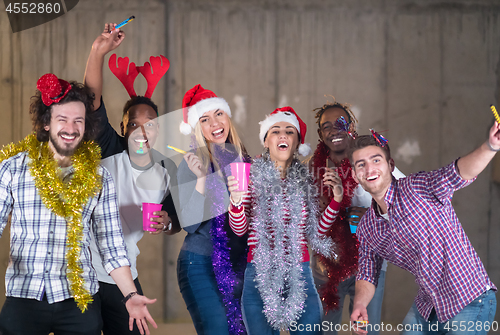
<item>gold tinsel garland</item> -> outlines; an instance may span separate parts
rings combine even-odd
[[[79,308],[84,312],[93,299],[84,286],[84,280],[82,276],[83,270],[80,264],[79,257],[81,250],[81,242],[83,238],[83,224],[81,220],[83,206],[88,202],[90,198],[98,194],[101,188],[101,178],[97,172],[100,160],[100,147],[93,142],[83,142],[71,158],[74,171],[73,175],[69,182],[64,183],[57,173],[58,166],[49,147],[47,142],[39,142],[36,138],[36,134],[30,134],[18,144],[11,144],[4,146],[0,152],[0,162],[21,152],[27,151],[30,159],[28,165],[36,187],[45,206],[57,215],[66,219],[67,224],[66,257],[68,272],[68,279],[70,283],[70,290]]]

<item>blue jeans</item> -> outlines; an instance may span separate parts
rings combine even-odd
[[[201,255],[184,250],[181,250],[178,258],[177,269],[177,273],[180,290],[195,327],[196,331],[198,335],[229,335],[226,311],[220,292],[219,292],[213,269],[211,257]]]
[[[335,326],[341,324],[342,315],[345,296],[349,295],[350,299],[349,312],[349,318],[352,313],[354,296],[355,294],[355,281],[356,275],[348,278],[341,282],[337,288],[339,297],[339,309],[328,311],[323,317],[323,321],[327,321],[328,327],[324,329],[323,335],[337,335],[338,332],[335,330]],[[367,311],[370,324],[376,324],[380,325],[381,319],[381,314],[385,283],[386,271],[381,271],[379,276],[378,283],[375,293],[371,301],[367,307]],[[327,283],[315,277],[315,281],[318,288]],[[367,335],[378,335],[380,331],[370,330]]]
[[[256,275],[255,266],[253,263],[248,263],[245,273],[242,300],[243,317],[248,335],[279,335],[280,331],[272,328],[267,321],[264,312],[263,302],[254,280]],[[307,297],[305,303],[305,310],[297,322],[296,326],[291,325],[290,330],[290,334],[305,335],[321,335],[321,320],[322,308],[319,296],[314,285],[311,270],[308,261],[301,264],[303,277],[306,283]],[[308,328],[315,329],[308,332]]]
[[[437,315],[433,312],[427,321],[418,311],[414,302],[403,322],[404,330],[401,334],[408,335],[439,334],[459,335],[462,334],[486,334],[485,325],[491,327],[496,311],[496,298],[494,290],[488,290],[473,301],[463,309],[453,318],[443,323],[438,322]]]

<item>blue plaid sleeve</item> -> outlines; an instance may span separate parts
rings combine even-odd
[[[112,177],[105,168],[101,168],[102,174],[102,189],[96,206],[93,215],[93,229],[96,239],[96,243],[102,259],[104,268],[108,273],[117,268],[124,266],[130,266],[130,262],[127,256],[127,252],[123,237],[121,224],[117,202],[117,198],[116,191]]]
[[[4,160],[0,165],[0,237],[3,233],[3,231],[8,221],[8,218],[12,210],[13,200],[11,188],[12,176],[10,169],[10,160]]]

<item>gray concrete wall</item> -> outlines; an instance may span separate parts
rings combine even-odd
[[[47,24],[17,33],[11,33],[4,9],[0,14],[0,98],[3,108],[0,126],[0,144],[21,139],[31,130],[27,106],[39,76],[51,71],[64,78],[81,80],[90,46],[106,21],[118,22],[133,14],[138,19],[124,28],[128,38],[116,52],[141,64],[152,55],[165,54],[172,64],[166,78],[162,80],[153,98],[164,112],[180,109],[183,93],[194,85],[200,83],[228,101],[240,134],[251,155],[262,151],[258,139],[258,121],[278,106],[291,105],[310,127],[306,140],[314,146],[317,142],[313,109],[326,103],[325,95],[333,95],[338,101],[351,103],[358,117],[360,133],[367,133],[370,126],[382,131],[389,140],[398,167],[405,173],[437,168],[470,151],[486,139],[487,130],[492,120],[488,104],[497,103],[500,26],[500,5],[496,0],[458,1],[357,0],[220,1],[210,0],[135,1],[131,0],[117,2],[86,0],[66,15]],[[500,284],[499,212],[500,186],[492,181],[490,166],[473,185],[456,193],[454,202],[459,218],[494,282]],[[155,315],[170,320],[189,320],[178,290],[175,273],[175,260],[182,241],[182,235],[173,238],[148,236],[141,242],[140,269],[142,283],[148,295],[160,298],[154,310]],[[391,266],[387,278],[383,317],[386,322],[401,322],[413,299],[416,289],[412,276]],[[118,128],[122,104],[127,98],[126,92],[110,72],[106,69],[104,94],[113,125]],[[178,133],[179,114],[174,112],[165,117],[163,141],[187,148],[189,142]],[[0,240],[2,264],[6,265],[8,258],[8,237]],[[145,82],[135,85],[138,92],[145,91]]]

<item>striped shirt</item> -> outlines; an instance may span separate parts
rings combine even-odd
[[[44,292],[49,303],[59,302],[72,297],[67,277],[66,246],[66,220],[56,215],[43,204],[28,167],[29,159],[26,152],[22,152],[0,163],[0,232],[1,236],[11,213],[10,244],[10,259],[6,273],[6,295],[12,297],[42,300]],[[98,172],[102,179],[102,190],[98,195],[90,199],[82,210],[83,233],[80,260],[83,271],[82,275],[85,282],[85,287],[93,296],[98,290],[98,283],[95,271],[92,267],[90,251],[90,235],[92,230],[97,240],[104,267],[108,273],[118,267],[130,265],[122,235],[114,183],[108,171],[100,166]]]
[[[363,217],[358,227],[357,234],[360,244],[359,271],[356,279],[368,281],[376,285],[383,258],[412,273],[416,278],[419,290],[414,302],[420,314],[427,319],[434,307],[439,321],[444,322],[458,314],[461,310],[485,291],[496,288],[490,280],[482,263],[465,233],[452,206],[452,196],[455,191],[470,184],[473,180],[463,180],[457,171],[455,162],[438,170],[413,174],[404,179],[393,180],[385,196],[385,202],[388,209],[387,215],[388,221],[379,215],[375,201]]]
[[[242,202],[242,206],[236,207],[231,204],[229,214],[229,224],[236,235],[241,236],[249,231],[248,243],[249,249],[247,261],[250,262],[253,260],[253,252],[256,246],[257,242],[255,231],[251,227],[252,216],[251,209],[255,207],[254,201],[250,194],[246,193],[243,197]],[[320,218],[318,229],[321,234],[325,234],[331,226],[338,214],[340,207],[339,203],[332,199],[332,201],[323,213]],[[306,231],[305,221],[308,216],[305,205],[302,212],[303,214],[303,219],[299,225],[302,232],[301,244],[303,245],[303,255],[302,262],[309,261],[309,256],[305,231]],[[285,220],[289,221],[289,213],[287,209],[285,209]],[[270,228],[269,234],[273,235],[273,231]]]

